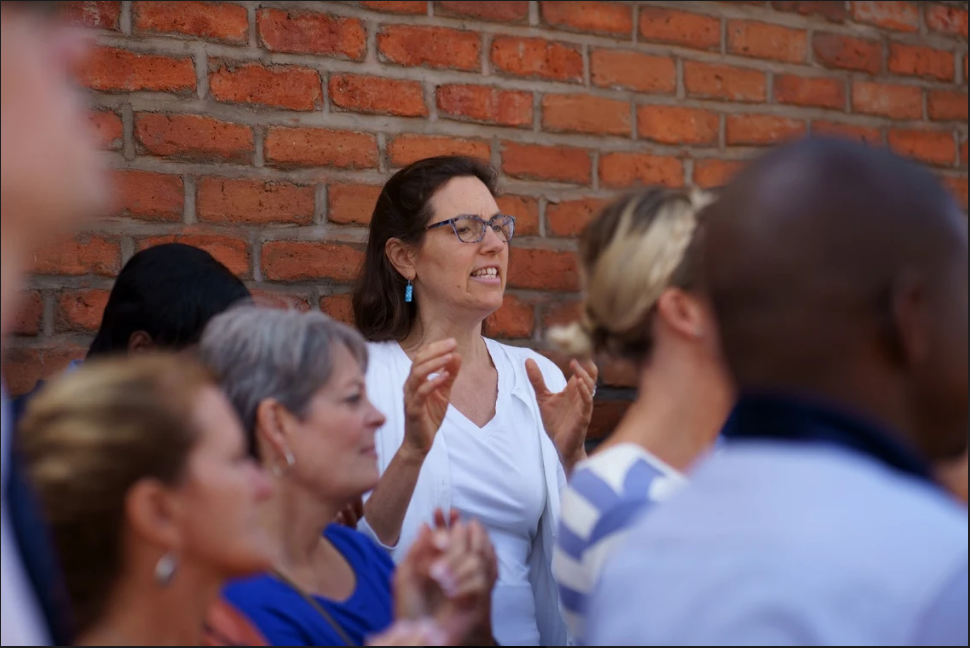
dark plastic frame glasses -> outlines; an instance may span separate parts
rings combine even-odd
[[[428,231],[447,225],[451,225],[456,236],[461,242],[474,244],[483,241],[486,231],[486,227],[490,227],[502,241],[507,243],[511,241],[514,235],[516,218],[511,216],[503,214],[498,214],[487,221],[477,216],[469,215],[463,215],[427,226],[424,230]]]

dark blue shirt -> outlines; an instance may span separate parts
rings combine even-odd
[[[350,564],[356,576],[356,590],[346,602],[338,603],[319,597],[314,597],[317,603],[327,611],[357,646],[364,646],[368,638],[387,629],[393,622],[392,578],[395,566],[388,554],[367,537],[352,530],[338,525],[330,525],[323,534]],[[336,646],[343,645],[339,635],[323,616],[292,587],[270,575],[264,575],[231,583],[224,592],[225,598],[252,621],[272,646]]]

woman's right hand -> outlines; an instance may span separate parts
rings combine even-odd
[[[404,391],[405,420],[404,449],[422,459],[430,452],[436,435],[442,424],[450,402],[451,391],[461,364],[461,357],[455,352],[457,345],[454,339],[449,339],[430,344],[419,349],[413,361],[411,372],[405,384]]]

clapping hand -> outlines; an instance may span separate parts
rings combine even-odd
[[[404,388],[405,421],[405,438],[403,447],[423,458],[430,451],[437,433],[441,426],[450,403],[451,391],[461,365],[461,358],[455,351],[458,344],[450,339],[430,344],[420,349],[414,359],[411,371]]]
[[[564,390],[558,393],[553,393],[548,390],[538,364],[533,360],[527,360],[526,365],[528,377],[534,388],[544,428],[556,446],[568,472],[581,460],[585,457],[585,443],[589,424],[592,416],[598,369],[591,360],[581,362],[574,359],[569,366],[573,373]]]

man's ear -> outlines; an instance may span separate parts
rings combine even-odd
[[[391,238],[385,243],[385,254],[392,265],[405,279],[412,280],[416,277],[416,273],[414,265],[413,250],[399,239]]]
[[[890,342],[900,361],[909,367],[918,366],[926,362],[931,352],[932,343],[930,322],[931,318],[928,287],[923,276],[915,272],[906,272],[897,277],[892,283],[890,297],[890,311],[888,319]]]
[[[145,353],[149,353],[157,349],[150,335],[144,331],[137,331],[130,336],[128,343],[128,355],[136,355]]]

